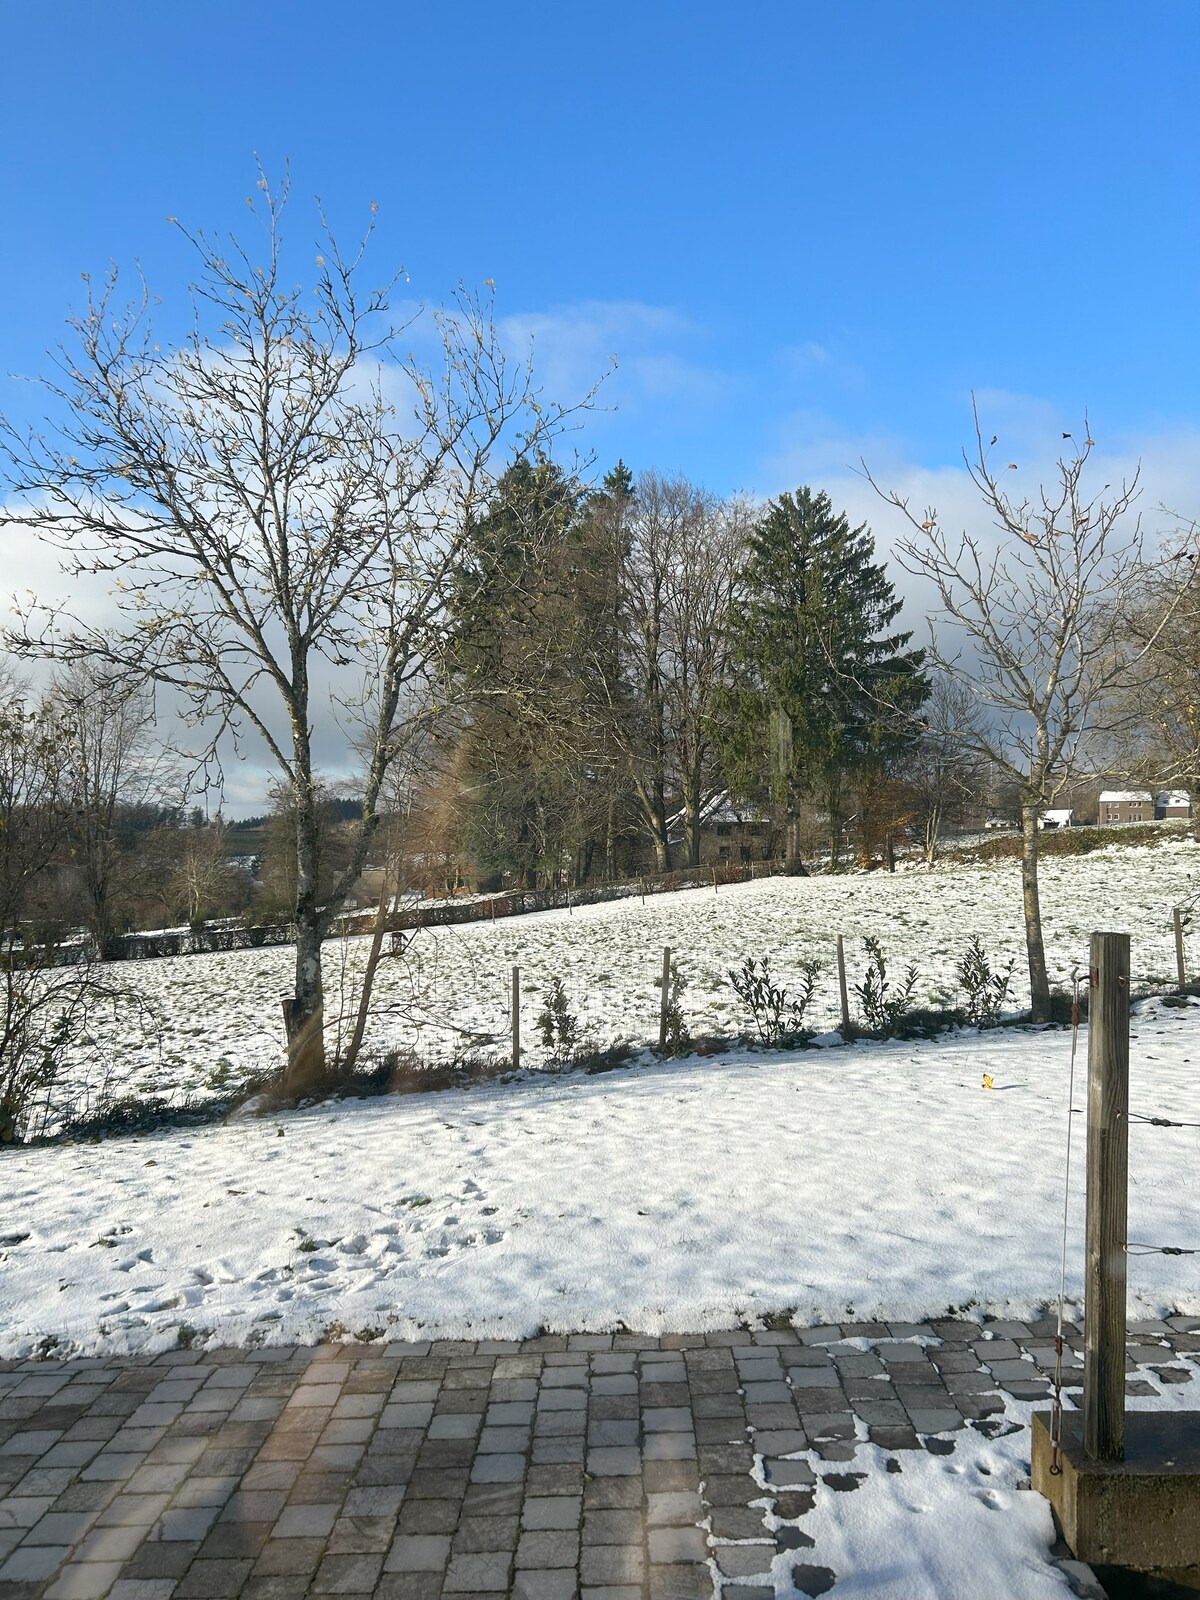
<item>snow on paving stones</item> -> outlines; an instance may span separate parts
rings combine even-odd
[[[670,944],[688,984],[682,1004],[694,1033],[736,1033],[748,1025],[726,975],[746,957],[768,954],[784,981],[814,954],[826,962],[811,1020],[820,1027],[836,1026],[838,1009],[831,945],[838,931],[845,936],[851,983],[863,966],[862,936],[877,935],[896,973],[912,961],[919,968],[917,1003],[952,1004],[956,990],[955,967],[971,934],[979,934],[993,963],[1017,956],[1011,1004],[1027,1003],[1018,863],[1006,862],[879,874],[761,880],[755,883],[616,901],[586,907],[420,931],[407,957],[382,962],[367,1048],[411,1047],[430,1059],[468,1050],[507,1050],[512,965],[521,966],[526,1062],[539,1066],[545,1057],[533,1024],[549,979],[559,974],[587,1035],[600,1046],[624,1037],[642,1045],[657,1038],[662,946]],[[121,975],[156,1005],[163,1019],[162,1040],[110,1033],[112,1086],[177,1098],[217,1094],[249,1072],[279,1066],[284,1051],[280,999],[291,983],[293,952],[278,947],[122,964]],[[1042,899],[1051,980],[1068,985],[1073,966],[1085,966],[1088,934],[1099,927],[1132,931],[1134,983],[1170,984],[1175,970],[1171,908],[1200,888],[1200,851],[1188,840],[1172,838],[1155,847],[1111,847],[1086,856],[1043,860]],[[326,945],[327,1018],[335,1017],[342,984],[351,996],[369,942],[358,937]]]
[[[811,1448],[788,1456],[814,1490],[810,1509],[791,1519],[768,1513],[767,1525],[774,1537],[791,1526],[798,1530],[797,1546],[774,1555],[774,1544],[765,1546],[763,1569],[757,1580],[774,1589],[776,1600],[823,1594],[830,1600],[945,1600],[971,1596],[1003,1596],[1007,1600],[1063,1600],[1091,1581],[1088,1567],[1052,1555],[1057,1535],[1048,1501],[1029,1487],[1032,1413],[1048,1409],[1045,1401],[1023,1402],[1004,1394],[1004,1427],[983,1433],[970,1425],[936,1437],[937,1451],[890,1451],[866,1442],[866,1426],[857,1418],[853,1461],[836,1465]],[[1189,1385],[1168,1385],[1160,1393],[1128,1395],[1129,1410],[1188,1410],[1192,1403]],[[769,1507],[780,1488],[765,1481],[757,1461],[755,1474],[764,1496],[754,1504]],[[1177,1354],[1173,1361],[1200,1380],[1200,1361]],[[1129,1374],[1135,1380],[1156,1379],[1152,1368],[1143,1364]]]
[[[625,1071],[311,1108],[285,1117],[104,1142],[13,1151],[0,1158],[4,1213],[0,1254],[0,1356],[27,1354],[49,1335],[69,1351],[164,1349],[191,1335],[210,1343],[311,1342],[332,1326],[402,1337],[519,1337],[546,1330],[704,1330],[789,1307],[802,1323],[860,1318],[917,1319],[958,1305],[1027,1317],[1057,1292],[1068,1031],[1019,1030],[951,1039],[656,1064]],[[1159,1244],[1200,1244],[1195,1182],[1200,1130],[1133,1125],[1130,1132],[1130,1237]],[[1200,1005],[1178,1010],[1149,1000],[1138,1007],[1132,1050],[1132,1109],[1200,1122]],[[1130,1261],[1131,1314],[1200,1313],[1200,1258],[1149,1256]],[[1082,1263],[1082,1129],[1072,1215],[1074,1264]]]

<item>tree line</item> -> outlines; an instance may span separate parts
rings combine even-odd
[[[45,389],[47,416],[33,427],[0,420],[5,492],[0,524],[23,524],[59,551],[67,574],[108,584],[116,609],[111,619],[34,598],[7,634],[10,651],[88,674],[114,701],[136,707],[144,694],[187,733],[191,781],[209,789],[251,738],[273,769],[295,947],[295,989],[286,1009],[289,1093],[326,1072],[322,946],[396,818],[422,821],[432,856],[449,841],[486,873],[519,877],[619,872],[631,840],[662,866],[696,857],[706,806],[722,792],[771,816],[786,854],[800,856],[804,817],[820,815],[835,862],[847,828],[857,850],[872,855],[901,815],[921,808],[926,839],[958,795],[1000,775],[1022,820],[1024,898],[1035,1016],[1050,1009],[1037,896],[1037,814],[1088,764],[1145,761],[1196,786],[1194,529],[1182,529],[1173,550],[1147,549],[1127,517],[1137,484],[1088,489],[1092,441],[1067,440],[1052,481],[1022,498],[979,430],[966,464],[980,496],[980,528],[960,533],[878,485],[908,528],[895,557],[931,594],[932,635],[916,643],[870,533],[808,487],[756,507],[673,477],[616,466],[594,490],[554,452],[590,401],[552,406],[497,331],[490,285],[416,319],[392,309],[394,281],[368,282],[370,230],[344,250],[321,218],[315,266],[303,265],[284,235],[287,195],[261,177],[253,204],[263,228],[258,247],[182,229],[198,264],[182,336],[159,335],[145,286],[126,299],[116,269],[88,291]],[[331,827],[329,782],[318,768],[314,731],[328,692],[357,769],[356,814]],[[17,697],[9,715],[14,763],[64,736],[70,708],[34,713]],[[103,809],[99,797],[72,826],[81,839]],[[87,892],[94,913],[107,893],[99,873]],[[21,817],[38,808],[14,779]]]
[[[884,796],[919,740],[917,716],[931,689],[909,631],[894,628],[901,607],[865,526],[853,527],[823,493],[804,488],[757,508],[743,498],[720,499],[684,478],[615,466],[592,491],[551,461],[521,458],[501,477],[488,508],[471,524],[450,590],[442,699],[417,800],[429,857],[457,871],[469,861],[474,880],[531,887],[699,864],[704,818],[723,795],[767,821],[758,854],[801,855],[800,814],[814,814],[835,865],[847,834],[868,857],[900,817],[900,791]]]

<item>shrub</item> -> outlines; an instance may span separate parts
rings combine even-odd
[[[957,967],[959,983],[966,996],[965,1010],[968,1023],[981,1028],[995,1027],[998,1022],[1001,1010],[1007,998],[1016,958],[1010,958],[1006,967],[993,971],[979,936],[975,935],[971,939]]]
[[[765,1044],[775,1046],[802,1041],[811,1035],[804,1026],[804,1016],[812,1000],[821,966],[817,960],[802,962],[799,994],[790,998],[788,990],[772,981],[768,956],[759,961],[749,957],[744,960],[740,969],[731,969],[728,975],[735,992],[750,1012],[760,1041]]]
[[[902,1028],[918,978],[918,971],[915,965],[910,964],[901,983],[895,986],[888,978],[885,959],[879,941],[869,935],[864,941],[868,963],[862,982],[854,985],[854,991],[868,1029],[885,1038],[893,1038]]]
[[[543,995],[543,1007],[536,1021],[543,1044],[549,1053],[551,1061],[563,1064],[571,1059],[579,1042],[579,1024],[577,1014],[571,1011],[562,979],[555,976]]]
[[[690,1031],[682,1012],[682,996],[686,989],[686,979],[678,969],[676,962],[672,959],[670,967],[668,994],[665,1016],[666,1023],[663,1053],[669,1057],[684,1054],[691,1043]]]

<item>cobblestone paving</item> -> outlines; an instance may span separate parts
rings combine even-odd
[[[1022,1400],[1045,1397],[1053,1358],[1051,1323],[936,1321],[649,1338],[630,1335],[547,1337],[527,1341],[172,1352],[154,1357],[0,1363],[0,1600],[233,1600],[291,1600],[306,1595],[410,1600],[511,1595],[526,1600],[704,1600],[725,1588],[741,1600],[764,1600],[776,1592],[764,1576],[778,1553],[795,1551],[800,1588],[832,1580],[803,1563],[805,1540],[793,1524],[812,1504],[815,1476],[809,1463],[784,1459],[807,1448],[830,1463],[853,1459],[856,1416],[874,1442],[891,1451],[945,1447],[949,1430],[1004,1428],[1002,1391]],[[1131,1327],[1131,1389],[1189,1381],[1193,1368],[1176,1357],[1200,1350],[1200,1320],[1176,1318]],[[1071,1330],[1072,1376],[1078,1378],[1079,1329]]]

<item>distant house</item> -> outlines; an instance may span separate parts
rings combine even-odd
[[[1154,799],[1149,790],[1114,790],[1100,792],[1098,820],[1100,825],[1109,825],[1152,821],[1156,818]]]
[[[1158,820],[1174,818],[1191,819],[1191,798],[1187,790],[1160,791],[1155,802],[1155,815]]]
[[[1050,830],[1071,827],[1073,817],[1073,808],[1051,808],[1040,814],[1038,821],[1039,828]]]
[[[766,858],[771,855],[771,824],[768,816],[753,805],[734,805],[725,793],[721,793],[708,802],[701,812],[701,860],[703,864],[742,862]],[[668,837],[672,845],[683,845],[686,835],[684,813],[680,811],[668,818]]]

